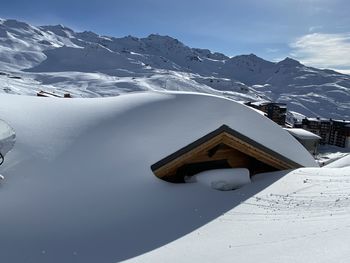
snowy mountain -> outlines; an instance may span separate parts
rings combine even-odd
[[[33,26],[23,22],[1,19],[0,24],[0,92],[34,95],[40,90],[62,93],[70,92],[74,97],[87,97],[112,96],[133,91],[156,90],[176,90],[201,92],[224,96],[243,101],[271,100],[288,103],[288,108],[308,116],[317,116],[350,119],[350,76],[333,71],[307,67],[292,59],[288,58],[277,63],[267,61],[252,54],[229,57],[219,53],[214,53],[206,49],[191,48],[171,37],[152,34],[144,38],[129,36],[121,38],[102,36],[92,32],[77,32],[61,25],[53,26]]]

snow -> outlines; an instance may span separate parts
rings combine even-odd
[[[147,253],[131,259],[126,262],[200,262],[243,262],[247,263],[260,261],[273,263],[288,262],[347,262],[350,256],[349,244],[350,240],[350,168],[333,169],[325,168],[302,168],[296,170],[263,174],[253,177],[252,183],[239,190],[227,192],[231,198],[231,208],[218,217],[192,232],[172,242]],[[204,210],[197,210],[199,217]]]
[[[0,121],[0,153],[1,153],[3,157],[12,149],[15,143],[16,136],[15,132],[5,121],[1,120]]]
[[[253,102],[252,105],[259,106],[260,106],[271,103],[271,101],[267,101],[263,100],[261,101]]]
[[[285,130],[286,130],[295,137],[300,139],[309,140],[321,139],[321,137],[313,133],[303,129],[299,128],[285,128]]]
[[[37,66],[27,69],[27,71],[38,72],[55,72],[70,71],[93,72],[97,70],[102,70],[114,68],[116,69],[128,65],[131,69],[132,65],[130,60],[119,54],[111,51],[104,47],[96,44],[97,45],[92,45],[82,48],[66,47],[66,46],[51,50],[45,51],[44,54],[49,58]]]
[[[330,168],[337,168],[350,167],[350,154],[347,154],[347,155],[335,161],[330,163],[323,167]]]
[[[319,145],[319,153],[317,156],[317,161],[320,165],[321,166],[325,166],[335,161],[344,157],[349,153],[349,149],[345,148],[338,147],[333,145]]]
[[[90,97],[113,96],[129,92],[147,90],[175,90],[210,93],[242,101],[273,101],[287,103],[288,109],[299,112],[304,115],[313,117],[317,116],[336,119],[350,119],[349,99],[350,77],[330,70],[324,70],[307,67],[292,59],[288,58],[278,63],[267,61],[253,54],[231,57],[204,49],[191,48],[171,37],[153,34],[144,38],[130,36],[119,38],[108,36],[101,36],[92,32],[77,32],[61,25],[36,27],[16,20],[2,20],[0,27],[0,72],[21,77],[21,82],[1,75],[0,92],[18,94],[35,95],[38,90],[55,90],[62,93],[68,92],[77,97]],[[50,84],[46,84],[49,78]]]
[[[297,112],[291,111],[287,111],[286,121],[293,125],[299,123],[297,124],[301,124],[303,119],[307,118],[306,117],[306,116],[301,114]]]
[[[322,168],[318,168],[311,155],[287,132],[254,110],[222,97],[243,101],[274,101],[287,103],[288,108],[307,116],[345,119],[350,118],[350,77],[333,71],[307,67],[289,58],[278,63],[270,62],[251,54],[231,58],[208,50],[191,48],[168,36],[151,35],[145,38],[100,36],[92,32],[78,33],[62,25],[38,27],[14,20],[0,20],[0,92],[33,96],[40,90],[62,93],[70,92],[76,99],[42,98],[0,94],[0,115],[16,132],[16,143],[6,156],[6,161],[0,168],[0,172],[7,178],[0,184],[0,254],[3,262],[55,263],[68,262],[115,262],[126,260],[133,262],[258,262],[346,262],[350,257],[350,200],[350,174],[348,156]],[[234,191],[215,191],[201,183],[171,184],[158,179],[149,168],[152,164],[217,128],[223,123],[292,160],[310,168],[256,175],[250,184]],[[165,90],[198,92],[218,95],[214,96],[175,92],[149,92],[109,97],[136,91],[161,91]],[[110,98],[79,99],[79,97],[102,97]],[[15,137],[13,133],[10,137],[13,145]],[[347,153],[335,153],[338,158]]]
[[[225,191],[237,189],[241,187],[246,184],[250,183],[250,177],[249,170],[244,168],[235,168],[231,169],[222,169],[205,171],[198,174],[194,176],[194,181],[217,190]]]
[[[203,226],[233,208],[251,194],[259,192],[269,184],[271,178],[259,186],[255,185],[247,190],[250,184],[236,191],[215,191],[200,184],[173,184],[160,180],[152,173],[150,166],[158,160],[217,128],[224,123],[280,153],[304,165],[317,166],[312,158],[289,134],[271,121],[250,108],[230,100],[208,95],[154,92],[150,93],[138,93],[108,98],[82,99],[63,99],[8,95],[0,95],[0,115],[16,130],[17,140],[15,147],[7,155],[7,159],[0,171],[7,179],[1,183],[0,197],[1,225],[0,236],[0,251],[2,259],[7,262],[85,262],[116,262],[143,254],[180,238]]]

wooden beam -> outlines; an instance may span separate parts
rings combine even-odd
[[[233,166],[243,164],[249,164],[249,160],[243,156],[245,155],[251,157],[278,170],[297,168],[302,166],[265,147],[241,134],[233,130],[224,124],[218,129],[207,135],[199,139],[193,143],[183,148],[152,166],[152,169],[155,175],[160,178],[172,176],[176,175],[177,169],[184,165],[191,163],[220,160],[224,159],[228,160],[229,164]],[[217,147],[221,144],[228,145],[231,149],[227,149],[227,147]]]
[[[279,170],[283,170],[287,169],[298,168],[302,166],[294,166],[275,157],[255,147],[254,147],[247,143],[227,133],[224,133],[224,135],[223,142],[228,145],[235,149],[237,149],[254,158],[275,168]]]
[[[206,152],[221,142],[222,142],[223,134],[221,134],[205,142],[199,146],[187,152],[170,162],[166,164],[158,169],[153,171],[157,177],[161,178],[170,174],[176,173],[176,170],[183,165],[188,163],[188,160],[192,159],[195,156],[201,153],[202,152]]]

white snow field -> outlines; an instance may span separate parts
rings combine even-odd
[[[278,254],[274,249],[284,253],[287,260],[293,251],[294,259],[322,259],[327,258],[337,262],[349,254],[347,248],[349,225],[349,169],[302,169],[292,173],[279,173],[257,176],[252,182],[235,191],[218,191],[199,183],[173,184],[158,179],[150,170],[151,165],[171,153],[225,124],[302,165],[316,167],[316,163],[309,154],[292,136],[265,117],[250,108],[230,100],[208,95],[154,92],[150,93],[138,93],[108,98],[82,99],[64,99],[11,95],[0,95],[0,116],[16,130],[17,142],[0,169],[5,178],[0,185],[0,249],[1,261],[8,263],[116,262],[135,258],[139,261],[163,262],[163,257],[172,262],[186,261],[193,262],[231,261],[238,258],[243,262],[255,258],[276,259]],[[319,245],[327,244],[327,249],[310,243],[320,237]]]
[[[179,239],[152,251],[129,260],[127,262],[144,262],[235,262],[254,263],[258,262],[281,263],[302,263],[307,262],[322,263],[337,262],[345,263],[350,261],[350,167],[347,168],[302,168],[289,172],[277,172],[269,174],[260,174],[254,177],[252,183],[238,190],[220,193],[230,196],[231,206],[224,212],[212,221]],[[195,207],[193,212],[200,218],[206,214],[206,207]],[[223,204],[210,202],[207,206],[220,206]]]
[[[336,160],[325,166],[327,168],[337,168],[350,167],[350,153],[347,154],[347,155]]]

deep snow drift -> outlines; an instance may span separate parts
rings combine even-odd
[[[339,168],[350,167],[350,153],[347,154],[347,155],[325,166],[327,168]]]
[[[197,182],[205,185],[217,190],[226,191],[238,189],[247,184],[251,182],[249,170],[245,168],[233,168],[229,169],[216,169],[202,172],[197,174],[186,181],[186,177],[185,180],[186,182],[193,183]]]
[[[141,93],[102,99],[77,99],[69,100],[8,95],[0,95],[0,115],[16,130],[17,142],[0,171],[5,177],[0,189],[0,252],[2,260],[9,263],[18,262],[40,263],[45,262],[114,262],[131,258],[162,246],[191,232],[232,209],[279,178],[274,176],[268,176],[257,184],[252,183],[236,192],[221,192],[197,183],[185,184],[171,184],[156,178],[150,169],[150,165],[172,152],[215,129],[224,123],[291,159],[304,165],[317,166],[309,154],[292,136],[265,117],[245,106],[229,100],[206,95],[171,93]]]

